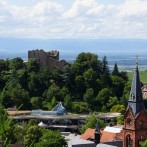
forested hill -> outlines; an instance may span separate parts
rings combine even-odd
[[[74,63],[72,63],[64,68],[64,71],[60,71],[55,69],[51,71],[46,68],[40,68],[38,63],[35,59],[31,59],[25,64],[22,59],[18,57],[17,58],[9,59],[0,62],[0,83],[1,99],[2,103],[5,108],[12,107],[22,107],[19,109],[43,109],[50,110],[57,102],[61,101],[67,110],[71,112],[82,113],[88,113],[92,111],[101,111],[106,112],[115,109],[114,111],[119,111],[123,110],[127,103],[127,100],[129,96],[130,84],[128,81],[127,72],[118,72],[117,64],[114,65],[114,68],[111,73],[110,73],[106,56],[104,56],[102,60],[99,60],[97,55],[92,53],[80,53],[77,57]]]

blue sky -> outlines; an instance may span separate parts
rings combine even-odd
[[[0,0],[0,37],[28,38],[49,39],[69,39],[73,38],[78,39],[105,39],[132,38],[147,39],[147,28],[146,30],[147,22],[147,0],[22,0]]]

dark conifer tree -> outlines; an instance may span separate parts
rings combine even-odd
[[[112,75],[117,76],[121,75],[119,73],[118,67],[116,62],[114,65],[114,67],[112,73]]]
[[[102,62],[102,69],[103,75],[105,73],[109,73],[109,70],[107,58],[108,57],[104,56]]]

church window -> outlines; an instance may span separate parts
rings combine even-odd
[[[132,121],[129,117],[127,120],[127,123],[130,125],[132,125]]]
[[[128,136],[127,134],[126,139],[126,147],[132,147],[132,140],[129,134]]]

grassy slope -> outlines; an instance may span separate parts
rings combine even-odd
[[[147,71],[139,71],[140,77],[140,79],[142,83],[147,85]],[[128,72],[129,81],[132,82],[133,76],[133,72]]]

